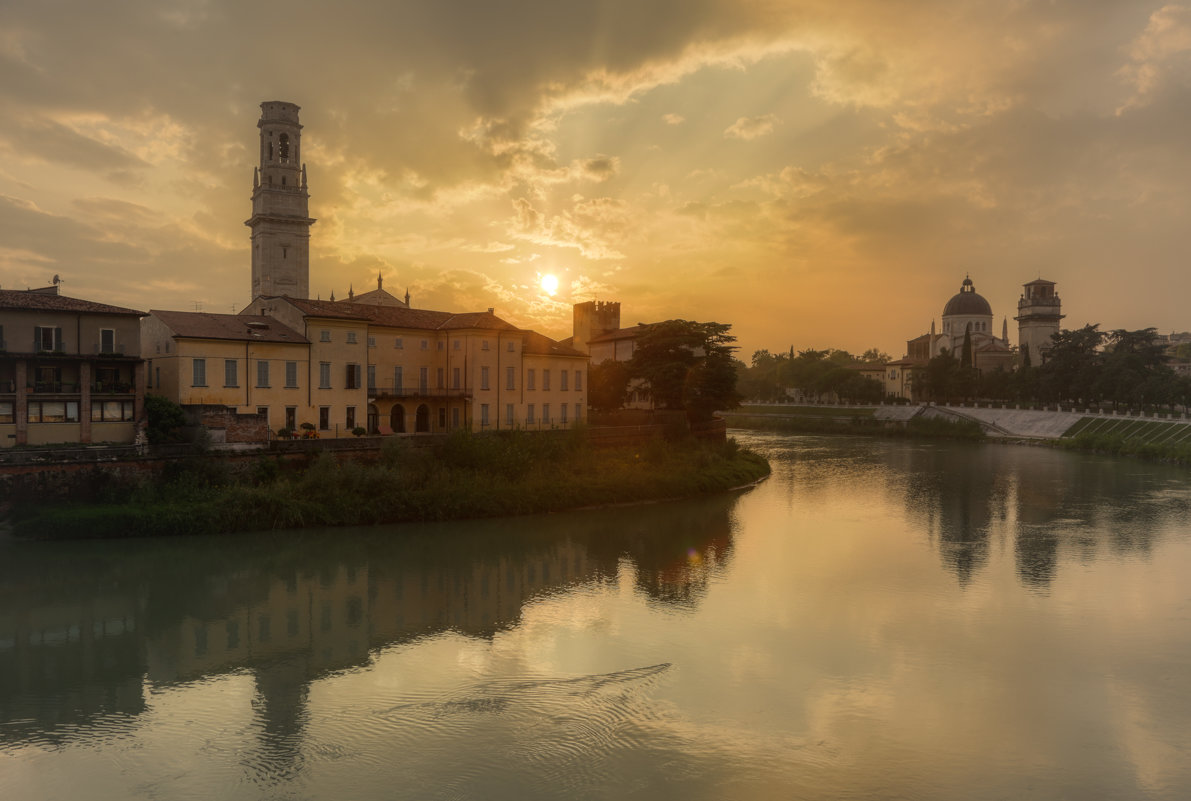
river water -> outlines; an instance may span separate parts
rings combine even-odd
[[[28,799],[1186,799],[1191,793],[1191,475],[1184,469],[1017,446],[947,444],[737,432],[737,438],[770,457],[774,476],[750,491],[692,501],[509,520],[150,541],[39,543],[0,542],[0,799]]]

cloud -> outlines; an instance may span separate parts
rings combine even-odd
[[[1133,86],[1134,93],[1118,110],[1119,114],[1127,109],[1148,103],[1164,84],[1177,74],[1186,80],[1191,59],[1191,8],[1179,5],[1166,5],[1152,13],[1144,31],[1135,38],[1128,48],[1129,62],[1120,69],[1119,74],[1125,81]]]
[[[724,131],[724,138],[750,140],[771,134],[779,121],[775,115],[768,114],[757,117],[741,117]]]
[[[675,126],[684,123],[686,118],[681,115],[673,113],[667,113],[662,116],[661,120],[668,125]]]

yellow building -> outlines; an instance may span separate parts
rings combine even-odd
[[[586,355],[535,332],[518,328],[492,312],[454,313],[412,308],[402,305],[307,300],[285,297],[259,297],[243,313],[274,320],[303,334],[308,342],[314,380],[313,403],[321,417],[354,422],[376,433],[444,432],[463,427],[479,430],[566,427],[586,417]]]
[[[69,443],[133,443],[143,418],[144,376],[140,357],[139,322],[143,312],[60,295],[56,285],[36,290],[0,290],[0,447]]]
[[[312,411],[310,348],[305,337],[274,319],[240,315],[154,310],[142,322],[141,340],[150,390],[184,406],[223,406],[243,414],[265,414],[271,429],[299,426],[302,422],[319,423]]]

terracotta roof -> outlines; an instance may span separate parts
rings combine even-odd
[[[638,324],[632,327],[622,328],[593,337],[588,340],[589,343],[599,343],[634,338],[641,335],[648,326],[642,324]]]
[[[358,320],[368,319],[355,311],[355,304],[350,304],[328,301],[323,301],[293,298],[288,296],[271,296],[267,299],[277,299],[291,303],[305,315],[323,318]]]
[[[414,309],[401,306],[382,306],[342,301],[333,302],[304,300],[286,297],[282,299],[291,303],[306,315],[316,317],[367,321],[383,326],[429,330],[465,330],[519,331],[517,327],[489,312],[452,313],[425,309]]]
[[[347,300],[341,301],[337,301],[337,303],[352,303],[368,305],[377,305],[397,307],[407,307],[404,301],[398,298],[382,288],[377,289],[355,295]]]
[[[15,311],[44,311],[75,312],[144,317],[146,312],[48,293],[17,290],[0,290],[0,309]]]
[[[308,340],[302,335],[272,317],[251,315],[152,310],[151,314],[160,320],[178,337],[188,338],[308,344]]]
[[[553,340],[546,336],[531,330],[522,330],[526,337],[523,352],[528,354],[576,357],[587,359],[587,355],[573,348]]]

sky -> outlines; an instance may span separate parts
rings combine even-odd
[[[1191,5],[1095,0],[501,0],[307,0],[285,3],[230,0],[4,0],[0,5],[0,288],[42,287],[59,274],[64,294],[140,309],[238,311],[250,301],[249,204],[262,100],[299,104],[311,199],[311,293],[322,298],[384,286],[422,309],[484,310],[558,338],[571,334],[571,304],[592,299],[621,301],[623,325],[677,317],[731,323],[746,362],[755,349],[839,348],[904,354],[905,340],[926,332],[967,275],[1011,330],[1022,283],[1041,277],[1057,282],[1068,327],[1191,329],[1186,299],[1191,296]]]

